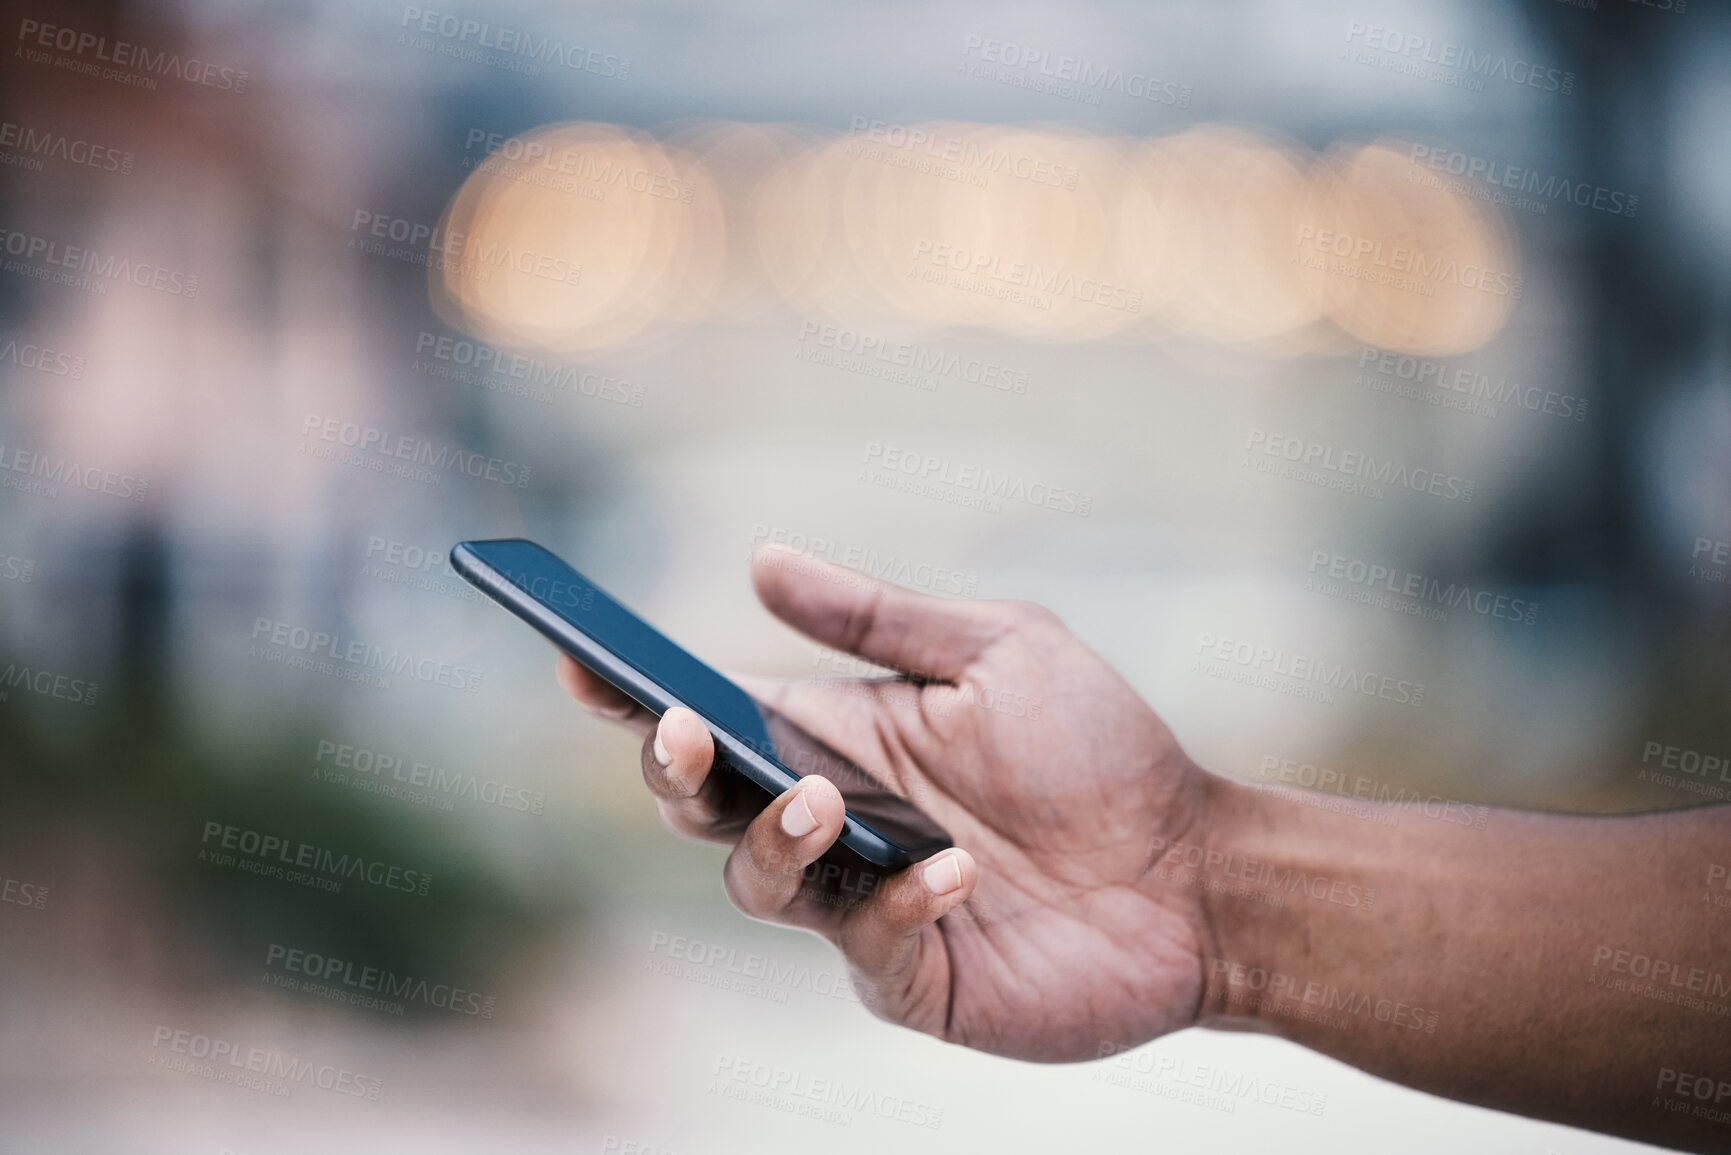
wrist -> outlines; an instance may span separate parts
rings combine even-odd
[[[1265,1031],[1329,1051],[1359,1022],[1369,1019],[1395,1029],[1435,1033],[1438,1016],[1427,992],[1390,977],[1381,941],[1388,935],[1390,918],[1425,921],[1424,900],[1414,901],[1413,864],[1440,857],[1425,850],[1436,832],[1404,832],[1397,840],[1387,836],[1388,827],[1228,779],[1214,778],[1209,788],[1207,843],[1220,883],[1200,890],[1209,953],[1203,958],[1198,1023],[1229,1029]],[[1389,885],[1409,900],[1390,904]]]
[[[1196,890],[1202,921],[1203,957],[1199,959],[1203,989],[1198,1009],[1197,1024],[1232,1029],[1275,1029],[1275,1017],[1267,1014],[1270,976],[1280,973],[1270,941],[1280,922],[1295,917],[1278,896],[1265,893],[1254,881],[1260,863],[1274,852],[1266,833],[1275,826],[1264,810],[1269,798],[1252,788],[1218,775],[1203,772],[1205,802],[1197,836],[1202,877]]]

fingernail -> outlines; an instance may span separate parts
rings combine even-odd
[[[783,808],[780,824],[785,834],[795,838],[803,837],[817,828],[819,821],[812,811],[806,798],[806,792],[796,787],[797,793],[791,802]]]
[[[659,764],[665,767],[670,764],[671,758],[669,753],[663,743],[661,735],[658,728],[653,743],[653,753]]]
[[[945,895],[963,886],[963,879],[958,856],[952,854],[944,857],[926,867],[923,872],[923,878],[929,890],[936,895]]]

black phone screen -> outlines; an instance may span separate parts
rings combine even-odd
[[[947,833],[928,816],[875,777],[775,711],[763,707],[731,681],[672,641],[543,547],[525,540],[468,541],[462,545],[500,576],[677,700],[798,776],[821,774],[838,786],[850,814],[909,850],[950,845]]]
[[[466,543],[469,549],[505,578],[692,709],[765,753],[773,753],[773,745],[756,702],[734,683],[666,637],[541,546],[527,541],[505,540]]]

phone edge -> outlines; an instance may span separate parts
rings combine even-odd
[[[451,547],[449,558],[458,574],[504,608],[529,624],[556,646],[592,669],[659,718],[671,707],[685,705],[631,663],[586,634],[502,576],[463,541]],[[796,784],[801,776],[769,757],[695,709],[735,770],[774,796]],[[915,858],[918,849],[896,843],[844,811],[843,829],[838,839],[873,865],[896,871],[948,848],[938,846]],[[554,556],[542,546],[526,539],[501,539],[522,541]]]

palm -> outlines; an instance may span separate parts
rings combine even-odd
[[[1182,839],[1197,811],[1198,777],[1163,723],[1106,664],[1042,611],[1018,610],[1013,623],[939,683],[883,680],[839,686],[834,683],[753,684],[753,689],[814,736],[896,786],[947,828],[981,865],[980,885],[965,905],[924,930],[917,959],[903,987],[874,992],[874,1009],[888,1019],[979,1049],[1032,1060],[1076,1060],[1098,1057],[1104,1045],[1134,1044],[1192,1022],[1202,989],[1202,942],[1192,893],[1151,877],[1158,850]]]

